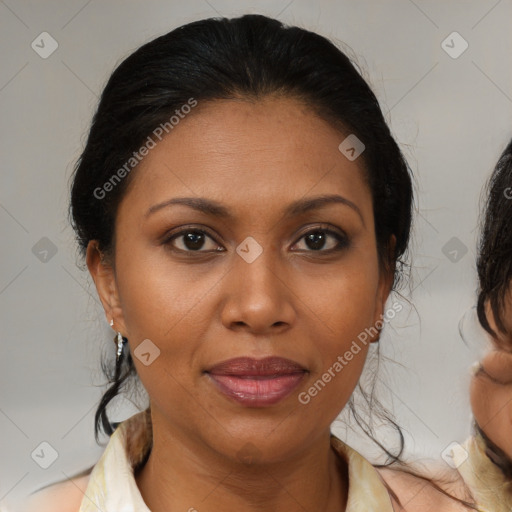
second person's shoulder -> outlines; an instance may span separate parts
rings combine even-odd
[[[90,477],[90,473],[54,484],[44,488],[30,495],[24,502],[19,512],[78,512],[80,508]]]
[[[386,467],[388,468],[376,468],[380,475],[399,499],[401,506],[393,499],[393,503],[397,511],[410,512],[460,512],[472,510],[456,499],[467,500],[471,501],[471,497],[463,480],[457,471],[453,469],[441,469],[433,467],[425,472],[421,472],[421,477],[409,473],[403,469]],[[439,486],[442,490],[436,489],[433,482]]]

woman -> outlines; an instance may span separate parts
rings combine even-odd
[[[512,279],[512,236],[510,228],[512,217],[512,139],[501,155],[492,175],[487,188],[487,198],[477,265],[479,281],[479,293],[477,305],[477,312],[480,323],[489,335],[492,347],[475,374],[471,386],[471,403],[476,423],[476,428],[483,438],[487,455],[501,471],[507,479],[497,483],[508,498],[512,499],[512,404],[512,297],[511,293]]]
[[[411,177],[405,161],[384,120],[377,99],[347,57],[322,36],[262,16],[252,15],[234,19],[208,19],[185,25],[141,47],[115,70],[101,97],[86,146],[75,170],[70,210],[78,241],[110,324],[116,333],[116,365],[112,384],[96,413],[96,425],[112,437],[93,471],[44,492],[51,511],[275,510],[323,512],[390,511],[401,503],[402,510],[479,510],[456,472],[457,484],[440,486],[412,474],[375,467],[329,432],[331,423],[350,402],[371,344],[379,342],[380,330],[396,305],[386,306],[387,297],[399,281],[409,239],[412,205]],[[149,396],[150,407],[112,429],[105,408],[130,377],[138,376]],[[397,455],[384,448],[393,461],[398,461],[404,445]],[[46,503],[41,497],[36,510],[43,511]]]

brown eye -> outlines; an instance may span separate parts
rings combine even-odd
[[[220,246],[204,231],[187,229],[174,234],[163,242],[165,245],[169,245],[176,250],[186,252],[208,252],[218,250]]]
[[[305,251],[326,252],[341,250],[349,246],[348,239],[339,233],[329,229],[323,229],[315,228],[317,229],[311,230],[302,236],[300,240],[303,240],[306,247]]]

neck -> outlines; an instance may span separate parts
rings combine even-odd
[[[348,490],[348,469],[346,461],[335,454],[330,445],[330,431],[318,437],[309,446],[301,446],[295,455],[284,461],[269,463],[263,460],[257,460],[249,464],[234,460],[220,454],[199,441],[185,437],[176,432],[161,428],[153,423],[153,447],[145,465],[135,475],[136,482],[146,504],[152,512],[167,512],[172,509],[192,512],[235,511],[241,510],[253,512],[269,511],[304,512],[345,512]]]

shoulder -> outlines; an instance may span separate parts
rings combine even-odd
[[[34,493],[25,501],[22,512],[78,512],[89,481],[90,473],[85,475],[81,475],[62,482],[57,483],[44,488]]]
[[[388,468],[375,468],[383,479],[399,498],[403,508],[397,507],[397,510],[405,512],[466,512],[470,509],[459,502],[455,498],[471,501],[471,497],[467,495],[467,489],[462,479],[457,471],[453,469],[441,469],[433,467],[426,471],[414,468],[421,476],[412,475],[400,469],[386,467]],[[450,496],[435,488],[429,479],[431,479]]]

